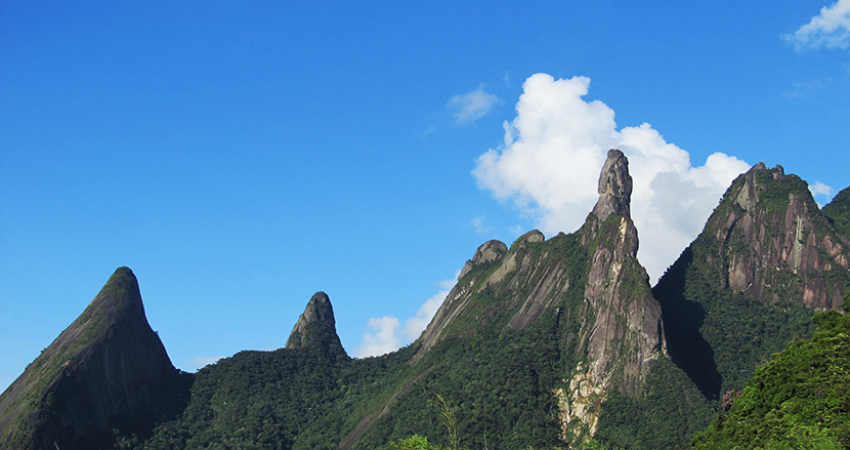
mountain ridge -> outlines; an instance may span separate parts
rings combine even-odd
[[[188,376],[173,369],[162,344],[148,325],[135,277],[128,268],[119,268],[81,316],[0,397],[0,444],[17,449],[54,448],[51,439],[64,450],[96,445],[141,449],[197,449],[213,447],[364,450],[381,447],[394,440],[422,433],[437,441],[445,430],[437,417],[448,408],[458,417],[457,431],[469,448],[580,447],[594,438],[606,445],[635,449],[683,447],[716,414],[721,389],[742,385],[761,359],[780,344],[812,333],[811,311],[835,308],[835,294],[850,291],[850,278],[845,268],[850,242],[841,225],[850,215],[850,187],[821,210],[814,202],[804,181],[778,167],[769,170],[760,162],[733,182],[701,233],[653,288],[637,257],[638,233],[630,216],[632,181],[624,153],[611,149],[599,175],[598,201],[579,231],[547,237],[533,229],[509,245],[493,240],[483,243],[464,266],[456,284],[417,341],[381,358],[351,359],[341,347],[330,297],[321,290],[312,296],[281,350],[243,351]],[[131,383],[116,383],[119,355],[135,360],[132,373],[157,372]],[[84,397],[101,406],[86,407],[63,386],[90,386]],[[87,409],[107,411],[91,419],[82,416]],[[721,345],[726,338],[736,346],[733,352]],[[81,428],[97,430],[93,435],[79,434]],[[122,396],[117,388],[138,392]],[[24,402],[21,392],[32,392]]]
[[[181,383],[179,371],[173,367],[162,343],[147,322],[137,281],[130,268],[122,267],[117,269],[85,311],[49,345],[6,390],[0,399],[0,441],[8,448],[27,448],[27,441],[31,439],[35,448],[58,445],[65,449],[83,448],[96,443],[115,427],[128,420],[151,420],[169,412],[172,401],[168,398]]]
[[[805,181],[794,175],[786,174],[782,166],[769,169],[761,162],[734,180],[707,221],[704,229],[659,280],[652,290],[662,307],[671,356],[697,383],[707,397],[718,399],[723,391],[741,389],[757,366],[794,339],[809,336],[814,332],[810,319],[812,312],[838,308],[846,292],[850,291],[850,246],[846,236],[832,224],[814,201]]]

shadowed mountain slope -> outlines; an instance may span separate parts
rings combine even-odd
[[[821,213],[801,179],[759,164],[733,183],[701,233],[652,290],[645,271],[636,258],[639,236],[630,216],[632,182],[625,155],[612,149],[599,176],[599,199],[580,229],[546,239],[540,231],[530,231],[509,246],[499,241],[484,242],[465,265],[455,285],[420,338],[409,346],[379,358],[353,359],[346,354],[336,333],[333,307],[326,293],[316,292],[297,321],[284,347],[274,351],[244,351],[202,369],[193,376],[178,376],[144,318],[138,288],[128,268],[120,268],[91,305],[0,398],[0,437],[6,448],[49,449],[54,439],[62,449],[105,447],[153,450],[195,450],[217,448],[364,450],[385,448],[391,441],[419,434],[438,444],[477,448],[578,448],[591,438],[615,448],[639,450],[685,448],[694,434],[705,427],[718,410],[720,390],[743,385],[754,369],[790,340],[810,335],[812,311],[833,308],[848,291],[849,239],[843,231],[849,198],[846,189]],[[455,420],[454,437],[447,437],[443,418],[449,413]],[[178,404],[161,402],[162,397],[184,399]]]
[[[845,293],[850,292],[850,241],[839,225],[847,216],[847,189],[821,212],[813,199],[806,183],[795,175],[786,175],[781,166],[769,170],[761,162],[735,180],[709,219],[703,231],[658,282],[653,293],[663,306],[666,335],[672,360],[687,372],[707,396],[718,399],[722,391],[741,389],[757,366],[764,364],[770,354],[780,351],[792,340],[812,335],[813,329],[810,319],[813,312],[838,307]]]
[[[92,448],[110,437],[113,429],[128,431],[137,427],[150,426],[151,421],[164,419],[178,407],[183,378],[172,365],[159,338],[147,323],[136,278],[128,268],[122,267],[117,270],[82,314],[45,349],[7,389],[0,397],[0,445],[5,449],[52,449],[58,446],[64,450]]]

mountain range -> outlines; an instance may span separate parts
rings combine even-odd
[[[811,337],[816,329],[810,317],[816,312],[839,310],[850,289],[850,187],[822,208],[815,203],[804,180],[759,163],[733,181],[699,235],[653,287],[637,257],[638,233],[630,215],[632,184],[625,155],[611,149],[600,173],[597,203],[577,232],[545,238],[538,230],[524,234],[509,246],[499,241],[485,242],[465,264],[456,284],[419,339],[396,352],[376,358],[350,359],[337,336],[330,296],[318,291],[310,300],[283,348],[270,352],[244,351],[190,374],[174,369],[160,339],[147,323],[136,277],[127,267],[118,268],[84,312],[0,395],[0,447],[14,450],[119,448],[140,449],[371,449],[418,434],[452,446],[491,449],[604,446],[637,449],[682,448],[724,410],[724,393],[740,391],[772,356],[792,342]]]

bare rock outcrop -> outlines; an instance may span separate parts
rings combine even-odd
[[[588,339],[589,376],[592,383],[605,385],[611,380],[620,390],[635,396],[649,372],[649,362],[655,360],[665,352],[665,345],[660,305],[652,296],[645,269],[637,262],[638,238],[637,231],[630,216],[630,201],[632,182],[626,157],[619,150],[610,150],[599,183],[599,201],[581,231],[585,243],[593,249],[585,287],[585,298],[596,315]],[[617,372],[619,379],[612,379]]]
[[[709,220],[705,232],[716,238],[720,251],[714,265],[726,275],[722,280],[731,291],[765,303],[780,301],[802,301],[805,305],[818,310],[837,308],[846,292],[843,282],[822,275],[835,269],[846,271],[850,268],[850,242],[828,222],[814,201],[805,183],[794,175],[786,175],[782,166],[769,169],[761,162],[737,179],[724,197],[724,202]]]
[[[646,272],[637,260],[638,235],[630,216],[632,181],[628,171],[628,159],[618,150],[610,150],[599,179],[599,200],[581,229],[570,235],[562,233],[548,240],[536,229],[516,239],[509,249],[502,242],[490,241],[482,245],[464,268],[458,281],[419,340],[421,345],[413,359],[414,365],[447,335],[465,336],[473,331],[469,323],[490,323],[510,311],[508,322],[492,324],[512,331],[521,331],[532,325],[544,312],[554,310],[560,319],[566,336],[564,342],[575,344],[567,359],[578,362],[569,372],[563,374],[563,387],[554,389],[553,393],[558,399],[563,438],[587,437],[595,432],[599,420],[600,406],[612,388],[636,399],[651,369],[651,363],[666,354],[660,306],[652,296]],[[577,298],[580,303],[565,307],[568,298]]]
[[[81,315],[48,346],[7,389],[0,398],[0,447],[7,449],[52,449],[75,450],[100,445],[101,439],[114,428],[162,417],[169,412],[180,383],[180,374],[172,365],[160,339],[147,322],[137,281],[130,268],[118,268],[100,292]]]
[[[313,295],[292,330],[286,344],[286,349],[298,349],[308,347],[318,347],[326,351],[332,349],[340,352],[342,348],[335,326],[335,319],[332,305],[327,294],[320,291]]]

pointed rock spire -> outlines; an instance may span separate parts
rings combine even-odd
[[[293,329],[287,341],[286,349],[295,349],[305,347],[317,341],[321,346],[336,345],[341,346],[335,327],[335,320],[332,306],[329,298],[326,293],[319,291],[313,295]]]
[[[83,448],[99,446],[102,438],[113,430],[116,418],[133,421],[146,420],[150,417],[162,416],[171,406],[179,380],[179,372],[173,367],[160,339],[147,322],[137,281],[129,267],[118,268],[87,308],[7,389],[0,398],[0,448],[11,448]]]
[[[610,149],[600,174],[598,185],[599,200],[593,210],[599,221],[603,221],[612,213],[623,217],[630,218],[630,203],[633,186],[633,182],[628,170],[628,160],[620,150]]]

